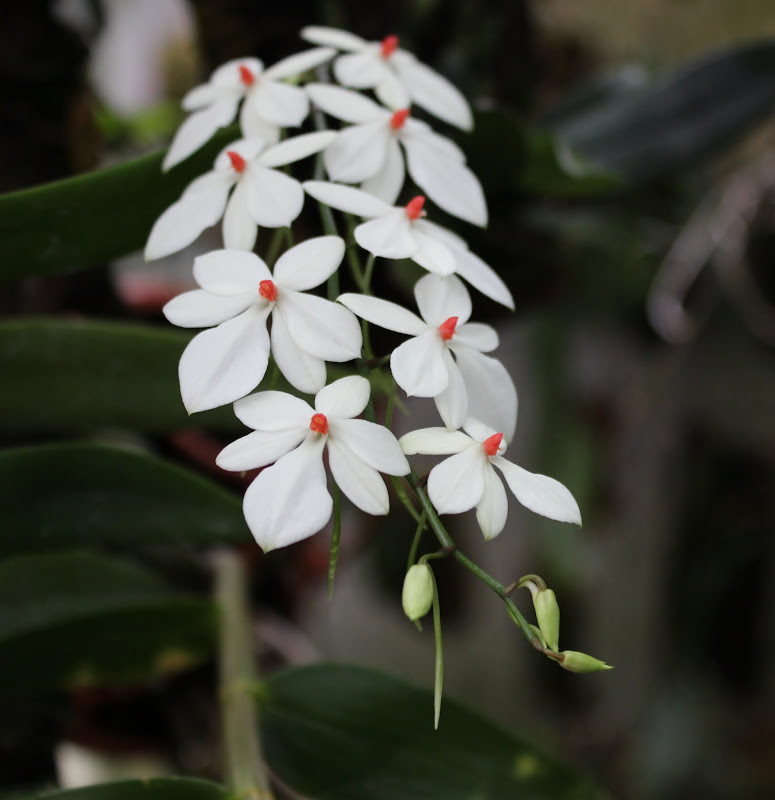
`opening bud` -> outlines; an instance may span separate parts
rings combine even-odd
[[[560,619],[560,611],[554,591],[550,589],[537,591],[533,596],[533,601],[539,628],[546,642],[548,648],[557,651],[558,647]]]
[[[434,591],[434,581],[432,572],[429,566],[423,562],[410,567],[405,576],[402,593],[402,604],[404,612],[411,621],[416,621],[428,613],[432,606]]]
[[[612,669],[613,667],[595,658],[583,653],[576,651],[563,651],[560,655],[558,662],[561,667],[572,672],[583,674],[590,673]]]

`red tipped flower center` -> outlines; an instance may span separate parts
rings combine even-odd
[[[486,439],[482,444],[482,446],[487,456],[492,456],[496,455],[503,438],[503,433],[496,433]]]
[[[326,416],[320,413],[316,413],[311,417],[310,430],[320,434],[328,434],[328,424]]]
[[[399,44],[399,37],[395,35],[388,35],[382,40],[381,47],[381,53],[383,58],[389,58],[397,48]]]
[[[422,214],[423,207],[426,199],[424,196],[418,196],[414,198],[406,205],[405,210],[407,217],[412,221],[417,220]]]
[[[277,297],[277,288],[273,281],[268,279],[266,280],[262,280],[259,285],[259,295],[267,300],[271,302],[275,301]]]
[[[227,151],[227,155],[231,162],[232,168],[238,173],[243,172],[246,166],[246,162],[244,158],[235,151]]]
[[[255,77],[251,71],[243,65],[241,65],[237,68],[239,69],[240,79],[244,85],[249,87],[253,85],[255,81]]]
[[[439,327],[438,329],[443,340],[448,341],[454,336],[456,327],[458,320],[458,316],[453,316],[444,321]]]
[[[395,112],[392,116],[390,122],[391,128],[396,131],[401,129],[403,126],[410,113],[409,109],[402,109]]]

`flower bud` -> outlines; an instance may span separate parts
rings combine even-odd
[[[560,619],[560,611],[554,591],[550,589],[545,589],[536,592],[533,596],[533,601],[539,628],[549,648],[556,651],[558,647]]]
[[[432,572],[429,566],[423,562],[410,567],[405,576],[402,593],[402,603],[404,612],[410,620],[415,621],[427,614],[432,605],[434,593],[434,581]]]
[[[575,651],[564,651],[560,654],[561,658],[557,662],[565,669],[577,673],[590,673],[612,669],[613,667],[595,658],[583,653]]]

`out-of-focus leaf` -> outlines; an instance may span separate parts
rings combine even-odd
[[[430,691],[414,688],[397,679],[367,669],[329,665],[318,665],[279,672],[268,681],[262,694],[262,718],[266,759],[274,773],[296,791],[319,800],[429,800],[436,797],[446,800],[499,800],[518,797],[522,800],[591,800],[602,797],[586,780],[476,714],[445,699],[438,731],[433,730],[433,697]]]
[[[0,451],[0,557],[29,552],[105,546],[138,547],[146,545],[199,545],[218,542],[241,542],[250,541],[238,498],[194,474],[156,458],[117,448],[94,444],[56,444]]]
[[[47,792],[26,797],[19,795],[17,800],[228,800],[231,796],[223,787],[202,780],[183,778],[155,778],[146,780],[134,780],[95,785],[60,791]]]
[[[11,694],[21,691],[42,690],[89,685],[119,685],[151,677],[188,666],[210,653],[215,645],[215,612],[211,603],[172,590],[154,574],[117,559],[82,553],[24,556],[0,562],[0,693]]]

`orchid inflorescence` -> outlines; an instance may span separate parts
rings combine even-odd
[[[554,479],[529,472],[503,457],[517,427],[517,391],[503,364],[490,354],[499,347],[498,335],[491,326],[471,321],[472,301],[465,283],[511,310],[515,306],[507,285],[457,234],[432,221],[431,204],[464,221],[484,228],[488,222],[484,193],[462,150],[417,115],[429,115],[465,131],[473,128],[473,115],[463,95],[446,79],[401,48],[395,35],[373,43],[334,28],[306,27],[300,35],[315,46],[266,68],[255,57],[229,61],[183,98],[183,108],[190,113],[177,132],[162,166],[167,170],[187,158],[238,117],[243,137],[225,147],[209,172],[198,177],[157,220],[147,242],[146,259],[160,258],[190,245],[207,228],[221,221],[224,247],[196,258],[193,273],[199,288],[172,299],[163,310],[170,323],[204,330],[192,338],[179,363],[182,400],[190,413],[233,403],[236,416],[254,431],[225,447],[216,460],[226,470],[262,469],[244,494],[244,513],[249,527],[264,552],[293,543],[324,529],[337,505],[329,492],[322,454],[327,451],[335,498],[339,489],[360,509],[375,516],[389,513],[389,494],[380,474],[415,477],[405,456],[418,453],[450,456],[432,469],[426,483],[409,480],[435,514],[455,514],[474,508],[485,539],[496,537],[506,525],[507,495],[496,468],[518,500],[532,511],[552,519],[581,524],[579,508],[570,492]],[[369,323],[408,337],[388,357],[393,380],[408,396],[433,398],[444,426],[412,431],[397,441],[388,426],[376,423],[367,370],[388,360],[372,358],[367,336]],[[428,273],[413,286],[418,313],[371,294],[371,274],[376,259],[411,259]],[[291,226],[301,212],[307,195],[323,206],[324,234],[293,245]],[[276,229],[270,253],[283,238],[290,246],[270,266],[253,251],[263,227]],[[264,380],[271,358],[292,388],[315,401],[272,389],[250,394]],[[338,294],[338,270],[347,252],[359,293]],[[316,180],[298,181],[287,167],[314,155],[317,160]],[[327,361],[340,364],[357,360],[358,374],[327,382]],[[562,663],[561,654],[521,618],[532,643]],[[330,209],[345,213],[350,229],[347,243],[337,232]],[[315,131],[293,135],[285,131],[302,125],[314,111]],[[309,292],[327,282],[329,299]],[[366,268],[361,270],[357,246],[368,253]],[[412,509],[423,530],[429,515]],[[405,191],[407,174],[418,190]],[[372,90],[376,100],[355,90]],[[328,82],[330,72],[342,86]]]

